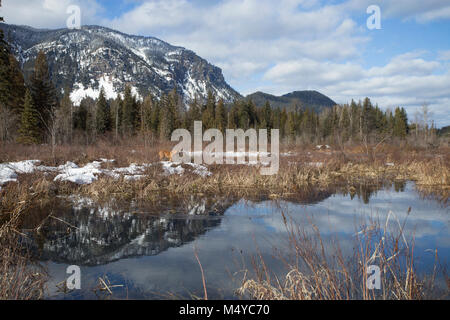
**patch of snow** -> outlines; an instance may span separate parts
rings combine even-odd
[[[8,167],[3,165],[0,165],[0,185],[3,185],[9,182],[16,182],[17,180],[17,175],[15,171]]]
[[[162,161],[161,163],[165,174],[170,175],[176,174],[180,175],[184,174],[186,170],[182,167],[182,163],[166,161]],[[184,163],[185,166],[189,166],[193,169],[189,171],[200,176],[204,177],[212,175],[212,173],[204,166],[193,163]]]
[[[19,174],[32,173],[36,171],[44,172],[44,174],[53,173],[58,173],[53,181],[67,181],[81,185],[90,184],[97,180],[103,174],[111,177],[118,181],[122,176],[127,181],[135,181],[145,177],[144,173],[147,168],[152,166],[152,164],[145,164],[139,165],[134,163],[127,167],[108,169],[102,169],[101,166],[104,163],[111,163],[116,160],[104,159],[103,158],[98,161],[94,161],[80,168],[74,163],[69,161],[65,164],[57,167],[45,166],[40,165],[41,161],[37,160],[30,160],[0,164],[0,186],[10,182],[16,182]],[[184,174],[186,166],[190,167],[188,171],[203,177],[210,176],[212,173],[204,166],[191,163],[186,163],[185,168],[179,163],[168,162],[161,162],[165,174]]]
[[[305,164],[308,166],[310,166],[320,168],[324,166],[324,163],[322,162],[310,162]]]
[[[125,175],[124,178],[125,181],[134,181],[139,180],[145,177],[144,175]]]
[[[100,158],[100,162],[101,161],[105,163],[114,163],[115,161],[115,159],[110,159]]]
[[[103,87],[105,94],[106,99],[116,99],[118,94],[115,88],[115,80],[112,76],[104,75],[98,80],[98,88],[96,89],[90,86],[86,87],[81,83],[75,83],[74,88],[70,96],[72,101],[74,105],[79,106],[82,100],[87,97],[91,97],[92,99],[96,99],[99,97],[101,88]],[[131,88],[132,94],[141,99],[137,89],[133,85]]]
[[[67,181],[72,182],[78,184],[90,184],[95,181],[102,172],[100,168],[102,162],[96,161],[88,164],[81,168],[67,168],[64,173],[60,174],[55,177],[54,181]]]
[[[204,166],[193,163],[185,163],[190,166],[195,170],[192,172],[203,177],[209,176],[213,174]]]
[[[32,173],[36,170],[35,165],[40,164],[40,160],[25,160],[25,161],[5,163],[0,165],[0,185],[3,185],[9,182],[16,182],[19,174],[27,174]]]
[[[40,160],[24,160],[26,161],[15,162],[11,162],[6,164],[7,167],[13,170],[18,174],[23,173],[32,173],[36,170],[35,166],[40,164]]]
[[[79,167],[74,163],[69,161],[65,164],[57,167],[43,166],[38,166],[36,169],[40,171],[49,172],[59,172],[64,171],[68,169],[74,169]]]
[[[176,163],[168,161],[162,161],[161,163],[165,173],[168,175],[179,174],[179,175],[183,174],[185,170],[184,169],[181,165],[180,163]]]
[[[279,154],[281,155],[279,156],[286,156],[284,157],[293,156],[297,154],[295,153],[294,153],[291,151],[288,152]]]

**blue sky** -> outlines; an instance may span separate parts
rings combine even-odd
[[[339,103],[343,103],[368,96],[383,108],[405,107],[412,121],[425,102],[432,113],[432,118],[439,127],[450,124],[450,0],[398,0],[394,1],[358,0],[325,1],[317,0],[83,0],[3,0],[1,12],[7,22],[49,28],[65,27],[67,18],[66,9],[71,3],[80,6],[83,24],[96,24],[110,27],[126,33],[157,37],[170,43],[188,48],[222,69],[226,79],[234,88],[243,94],[248,94],[259,90],[274,94],[282,94],[296,90],[313,89],[324,93]],[[381,30],[369,30],[365,24],[370,15],[365,12],[370,5],[379,5],[381,12]]]

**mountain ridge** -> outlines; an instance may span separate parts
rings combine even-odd
[[[319,112],[324,109],[332,107],[338,104],[333,100],[321,93],[315,90],[304,90],[302,91],[295,91],[279,96],[274,95],[258,91],[254,93],[250,94],[245,97],[246,100],[251,100],[257,106],[263,106],[267,102],[269,102],[272,108],[280,108],[303,107],[311,108]]]
[[[134,92],[142,97],[148,93],[158,97],[176,88],[186,103],[195,98],[205,99],[209,89],[218,97],[230,102],[242,96],[226,82],[220,68],[213,65],[190,50],[183,47],[172,45],[155,37],[131,35],[105,27],[93,25],[84,26],[80,29],[38,29],[31,27],[6,24],[2,23],[0,28],[4,30],[6,40],[10,43],[13,53],[19,61],[27,78],[31,74],[37,53],[42,50],[46,53],[49,64],[50,73],[58,90],[68,87],[73,90],[71,96],[78,104],[86,95],[95,98],[98,94],[102,85],[105,89],[107,97],[111,98],[123,91],[126,84],[131,85]]]
[[[26,79],[30,76],[33,70],[35,58],[41,49],[46,53],[51,76],[59,93],[67,87],[72,90],[71,99],[78,105],[84,97],[97,98],[102,86],[108,99],[113,98],[124,91],[125,84],[131,85],[133,93],[141,97],[149,93],[158,97],[175,88],[186,104],[195,98],[205,100],[209,90],[227,103],[240,99],[252,100],[257,106],[263,106],[268,100],[273,108],[288,108],[294,106],[310,107],[318,111],[336,104],[333,100],[315,90],[296,91],[280,96],[273,95],[259,91],[244,97],[231,87],[225,80],[221,69],[199,56],[193,51],[180,46],[176,46],[152,36],[131,35],[110,28],[97,25],[87,25],[77,29],[40,29],[29,26],[0,23],[0,28],[4,30],[5,38],[9,43],[24,72]]]

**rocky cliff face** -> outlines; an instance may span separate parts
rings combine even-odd
[[[42,49],[48,57],[50,71],[57,89],[62,90],[66,87],[72,89],[72,100],[77,104],[86,96],[97,98],[100,87],[104,87],[107,97],[114,98],[123,91],[126,84],[132,85],[134,93],[143,96],[150,92],[157,97],[175,88],[182,96],[186,103],[195,97],[206,98],[209,89],[219,98],[223,98],[227,103],[241,96],[227,84],[223,76],[221,69],[212,65],[191,51],[181,47],[177,47],[155,38],[129,35],[103,27],[95,26],[86,26],[78,30],[61,29],[57,30],[40,30],[22,26],[0,24],[0,28],[4,30],[5,36],[22,66],[26,77],[31,73],[37,53]]]

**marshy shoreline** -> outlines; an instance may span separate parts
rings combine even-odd
[[[12,192],[14,197],[19,193],[19,189],[24,188],[40,194],[39,200],[43,201],[46,196],[67,196],[77,194],[89,197],[98,202],[113,200],[155,202],[162,196],[176,198],[189,196],[194,194],[223,195],[241,198],[262,195],[275,198],[287,198],[305,188],[312,187],[325,189],[334,186],[347,187],[350,193],[358,184],[376,184],[388,181],[413,181],[425,193],[437,195],[441,201],[446,202],[450,188],[450,148],[426,150],[388,145],[377,146],[377,152],[367,152],[361,147],[354,147],[341,150],[318,150],[313,146],[298,148],[283,145],[280,154],[280,169],[276,175],[264,176],[260,174],[258,165],[222,165],[196,166],[165,161],[160,162],[158,158],[158,150],[170,148],[166,145],[149,148],[133,146],[99,144],[87,147],[77,146],[60,147],[55,158],[48,155],[48,147],[42,146],[17,147],[13,145],[1,147],[4,151],[0,159],[0,163],[4,164],[37,159],[40,166],[22,174],[20,167],[16,172],[15,182],[9,183],[1,188],[3,202],[7,200]],[[81,174],[88,174],[88,182],[61,178],[70,168],[81,168]],[[74,175],[79,176],[79,170]]]
[[[4,152],[0,159],[3,164],[23,162],[32,159],[39,159],[29,173],[17,172],[15,180],[4,184],[0,192],[0,219],[2,244],[10,242],[10,246],[2,245],[4,266],[8,268],[21,267],[17,275],[26,274],[23,264],[17,265],[11,262],[19,256],[28,259],[27,247],[17,246],[16,237],[21,235],[21,220],[37,208],[47,210],[56,199],[88,198],[94,206],[106,204],[120,206],[132,203],[136,207],[144,208],[157,214],[165,208],[173,208],[193,199],[205,199],[211,203],[223,199],[236,201],[240,199],[261,201],[266,200],[295,201],[301,203],[304,197],[328,192],[362,196],[360,189],[364,186],[377,186],[414,181],[418,192],[424,197],[434,198],[446,208],[450,186],[450,153],[448,147],[432,150],[407,149],[389,145],[378,146],[376,153],[360,147],[354,147],[341,150],[317,150],[314,145],[297,148],[284,145],[281,150],[280,169],[277,175],[261,176],[257,165],[214,165],[198,167],[158,160],[157,150],[171,148],[167,145],[145,148],[134,145],[129,146],[101,144],[96,146],[61,147],[56,157],[49,157],[45,146],[33,146],[16,148],[12,145],[2,146]],[[237,292],[253,299],[334,299],[341,298],[352,299],[357,296],[346,295],[341,291],[354,275],[343,279],[337,277],[339,268],[346,267],[343,263],[335,268],[327,268],[323,265],[325,257],[320,257],[320,250],[315,253],[302,251],[305,261],[320,266],[321,270],[311,269],[318,277],[306,277],[300,273],[298,266],[290,265],[285,284],[273,283],[267,276],[269,270],[257,269],[252,279],[245,279]],[[23,284],[26,294],[21,295],[16,292],[16,298],[33,299],[43,298],[45,271],[34,272],[40,265],[31,259],[34,281],[29,276]],[[68,168],[78,170],[95,165],[94,178],[88,183],[81,184],[56,178],[66,171],[69,162]],[[419,292],[424,285],[420,281],[408,291],[402,290],[406,284],[393,281],[397,296],[385,293],[384,298],[395,299],[420,299],[428,297]],[[286,223],[291,240],[306,241],[305,235]],[[44,225],[48,215],[34,218],[35,233]],[[390,242],[388,252],[382,257],[386,264],[395,253],[392,249],[394,244]],[[310,288],[302,294],[292,289],[300,284]],[[411,281],[411,269],[407,268],[409,276],[402,275],[403,281]],[[364,291],[359,291],[357,298],[372,299],[381,297],[358,295]],[[329,288],[343,285],[331,295]],[[309,244],[305,247],[318,249],[317,244]],[[312,294],[312,287],[323,290]],[[378,223],[373,229],[383,232]],[[260,260],[255,266],[264,266],[264,261]],[[325,281],[323,277],[334,277],[332,281]],[[320,241],[320,234],[315,234],[315,241]],[[11,299],[11,293],[0,298]],[[365,258],[369,259],[369,252],[364,252]],[[320,287],[313,281],[322,281]],[[396,272],[405,271],[397,266]],[[401,274],[392,273],[393,279]],[[365,272],[364,267],[356,272]],[[39,166],[47,170],[36,170]]]

